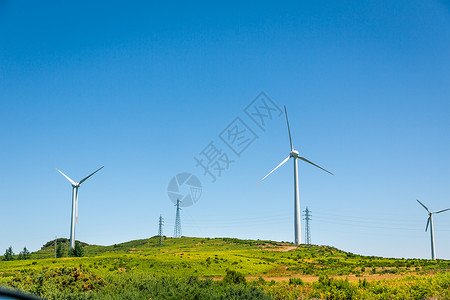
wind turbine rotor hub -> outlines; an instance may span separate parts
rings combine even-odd
[[[296,150],[292,150],[291,153],[291,157],[295,157],[299,156],[299,152]]]

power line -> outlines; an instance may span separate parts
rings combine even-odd
[[[422,229],[422,224],[416,220],[408,219],[401,220],[397,219],[383,217],[363,216],[362,215],[356,216],[352,215],[327,212],[321,210],[320,213],[315,213],[315,220],[321,224],[330,224],[343,226],[352,228],[354,230],[358,228],[366,228],[392,230],[408,232],[419,231],[424,231],[425,225]],[[210,229],[215,228],[238,228],[245,227],[247,228],[265,226],[283,225],[290,222],[291,215],[286,213],[281,214],[264,216],[254,216],[242,215],[242,217],[238,217],[223,219],[220,217],[214,218],[188,218],[184,220],[184,224],[190,228],[194,228],[199,231],[203,231],[206,228]],[[448,223],[443,220],[439,222],[442,224],[441,229],[437,229],[436,231],[448,232],[450,229],[444,229]],[[311,227],[308,232],[311,234]],[[304,240],[307,240],[306,235]]]

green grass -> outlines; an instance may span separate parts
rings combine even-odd
[[[179,239],[166,238],[162,246],[158,246],[158,236],[109,246],[89,245],[84,246],[85,257],[79,258],[66,257],[54,259],[54,247],[50,242],[39,251],[32,253],[30,260],[0,261],[0,284],[16,287],[52,299],[70,298],[91,299],[129,299],[132,292],[139,299],[155,298],[170,299],[175,297],[168,291],[162,292],[158,287],[158,282],[165,281],[178,296],[183,293],[204,297],[209,294],[211,299],[230,298],[234,293],[263,298],[267,296],[284,299],[290,299],[314,297],[335,298],[384,298],[414,298],[418,295],[426,295],[430,297],[448,296],[450,261],[444,260],[435,261],[414,259],[400,259],[360,256],[327,246],[308,246],[304,245],[297,247],[288,243],[220,238],[213,239],[184,237]],[[390,274],[403,275],[404,278],[372,282],[364,281],[362,277],[369,277],[374,274]],[[228,277],[239,278],[243,275],[249,278],[260,278],[243,285],[242,281],[231,284],[228,280],[220,281],[228,272]],[[188,288],[189,284],[211,290],[208,294],[202,295]],[[345,276],[361,276],[361,282],[345,282]],[[315,283],[304,283],[298,276],[314,276]],[[287,278],[282,282],[272,282],[271,278]],[[125,289],[122,293],[117,290],[117,285]],[[143,288],[141,282],[146,282],[147,286]]]

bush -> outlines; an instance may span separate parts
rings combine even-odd
[[[69,256],[76,257],[83,257],[84,255],[84,251],[83,247],[79,241],[76,241],[75,246],[75,247],[69,250]]]
[[[318,281],[313,283],[313,289],[308,296],[312,298],[342,299],[352,299],[359,298],[359,292],[356,286],[348,281],[348,279],[336,279],[330,278],[326,275],[320,275]]]
[[[290,278],[289,280],[289,284],[292,285],[304,285],[304,283],[302,279],[298,278]]]
[[[204,280],[194,276],[183,278],[176,278],[168,276],[160,277],[142,274],[129,274],[125,273],[105,275],[103,278],[93,274],[84,268],[65,268],[51,269],[45,268],[41,271],[24,270],[12,277],[7,282],[9,286],[21,289],[43,297],[47,299],[164,299],[254,299],[271,300],[261,289],[240,284],[225,284],[208,279]]]
[[[228,284],[241,284],[245,285],[246,284],[246,280],[244,275],[243,274],[236,271],[227,269],[226,271],[227,273],[224,277],[222,281],[223,283]]]
[[[63,257],[64,256],[64,252],[63,245],[62,243],[58,243],[56,251],[56,257],[59,258]]]
[[[49,299],[63,299],[72,294],[77,294],[88,291],[92,292],[102,287],[106,284],[102,278],[88,272],[84,269],[76,268],[64,268],[52,269],[45,268],[41,271],[36,271],[24,270],[11,279],[9,283],[10,287],[18,288]]]

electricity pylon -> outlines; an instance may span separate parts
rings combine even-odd
[[[180,212],[181,208],[180,207],[180,202],[182,202],[178,199],[177,198],[177,203],[175,206],[177,207],[175,224],[174,233],[174,238],[181,238],[182,233],[181,228],[181,223]]]
[[[163,243],[163,227],[164,221],[162,215],[160,215],[159,220],[159,228],[158,232],[159,240],[158,245],[162,245]]]
[[[305,211],[304,209],[304,213],[306,213],[302,216],[306,217],[303,219],[306,220],[305,240],[305,244],[309,245],[311,244],[310,227],[309,221],[311,220],[311,211],[310,211],[307,206]]]

